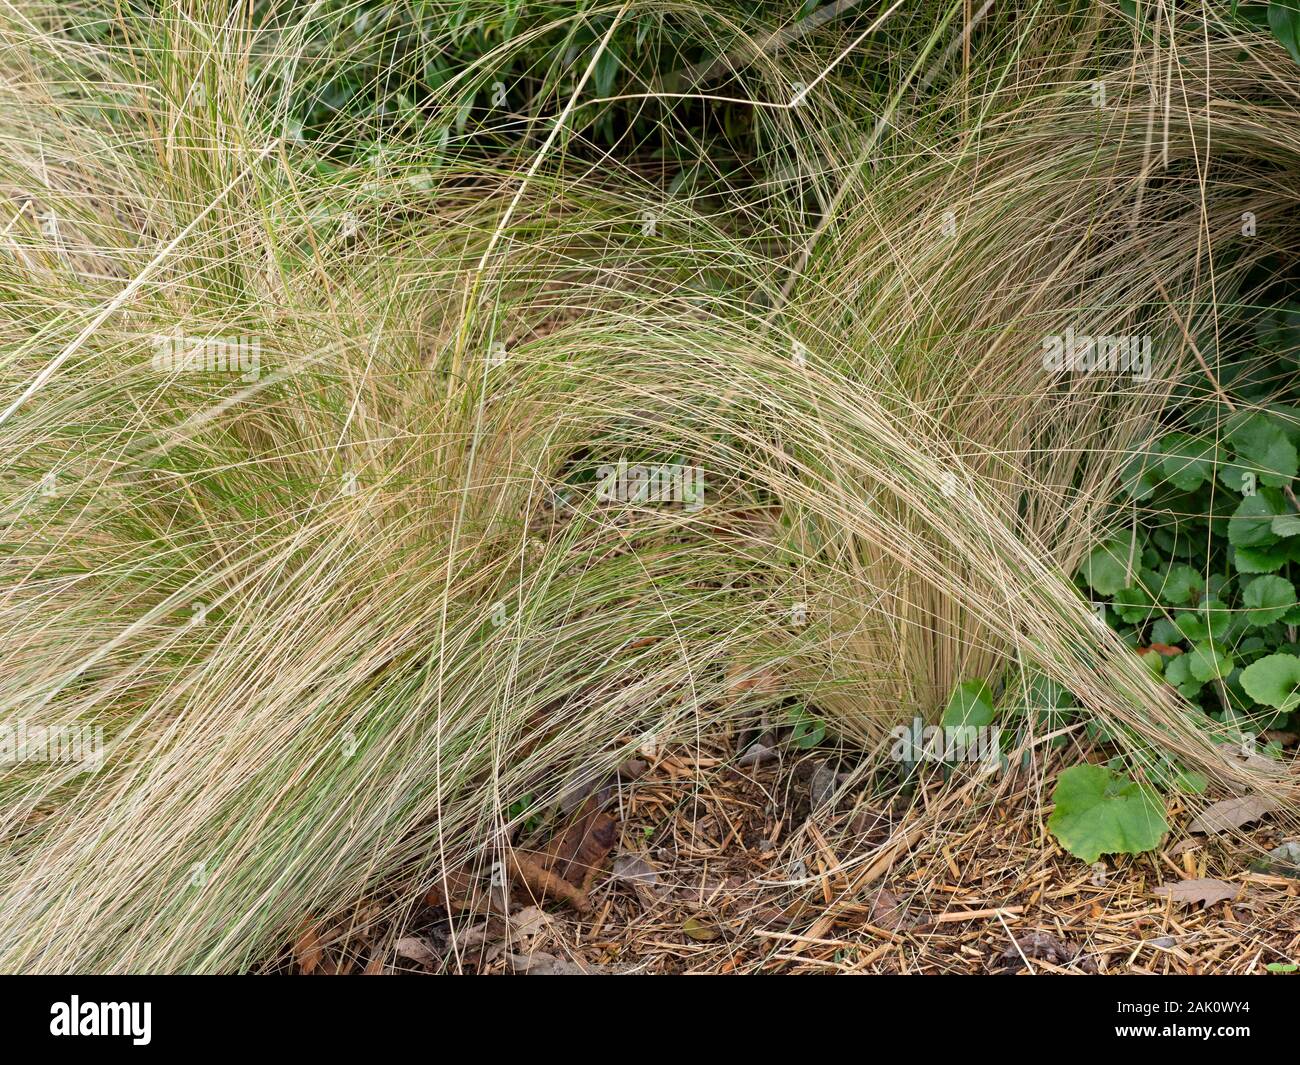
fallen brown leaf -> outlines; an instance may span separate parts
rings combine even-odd
[[[727,670],[728,700],[733,701],[745,693],[752,693],[756,695],[767,695],[779,689],[781,681],[779,674],[773,669],[766,667],[756,669],[751,665],[732,663]]]
[[[872,901],[869,920],[871,924],[889,931],[897,930],[905,924],[907,916],[906,909],[889,889],[882,887]]]
[[[1276,805],[1273,801],[1262,796],[1252,795],[1218,801],[1208,807],[1190,823],[1189,829],[1196,832],[1209,833],[1223,832],[1233,830],[1256,820],[1275,809]]]
[[[603,865],[617,838],[617,825],[613,817],[602,809],[596,795],[586,801],[566,827],[560,831],[538,852],[518,850],[511,854],[511,870],[540,899],[548,895],[562,899],[581,912],[591,909],[587,893],[596,874]]]
[[[630,758],[619,766],[617,772],[619,777],[627,781],[635,781],[645,774],[649,767],[649,763],[642,759]]]
[[[310,975],[316,970],[320,963],[323,955],[323,946],[319,935],[312,923],[308,922],[302,927],[293,948],[293,955],[299,967],[300,973],[304,975]]]
[[[490,918],[461,931],[457,937],[457,943],[460,950],[467,952],[478,950],[493,943],[498,942],[505,933],[505,925],[500,919]]]
[[[612,871],[614,880],[630,884],[644,908],[653,907],[657,897],[669,889],[659,885],[659,876],[657,870],[640,856],[624,854],[615,860]]]
[[[615,862],[613,868],[613,875],[616,879],[625,880],[652,886],[657,885],[658,877],[657,871],[649,863],[639,856],[630,854],[620,856]]]
[[[1055,965],[1069,965],[1079,959],[1079,968],[1088,972],[1096,972],[1095,962],[1090,958],[1081,958],[1082,948],[1072,943],[1064,941],[1049,932],[1034,931],[1015,938],[1014,943],[1000,955],[1005,967],[1023,967],[1022,954],[1025,958],[1045,961]]]
[[[513,935],[520,938],[530,938],[540,934],[552,924],[552,918],[537,906],[529,906],[522,909],[510,917],[510,928]]]
[[[512,875],[540,901],[548,897],[559,899],[568,903],[575,909],[584,913],[591,909],[590,901],[585,892],[545,868],[534,858],[523,852],[514,852],[509,855],[509,867]]]
[[[1230,884],[1214,879],[1191,879],[1154,888],[1153,894],[1165,897],[1180,903],[1193,903],[1200,902],[1204,908],[1219,901],[1235,898],[1240,890],[1239,886]]]
[[[468,909],[478,909],[479,894],[473,877],[463,869],[456,869],[440,877],[428,891],[424,898],[425,905],[432,907],[443,907],[453,914]]]
[[[1219,743],[1218,747],[1223,753],[1234,760],[1252,768],[1260,770],[1265,773],[1276,776],[1284,771],[1284,767],[1279,761],[1268,757],[1253,750],[1246,750],[1237,744],[1229,743]]]
[[[481,970],[490,965],[506,951],[505,939],[508,928],[506,921],[498,917],[493,917],[460,931],[455,938],[456,945],[463,959]]]
[[[422,965],[432,965],[436,960],[436,954],[429,942],[421,937],[405,937],[398,940],[395,945],[396,952],[401,956]]]
[[[755,767],[777,759],[780,753],[774,748],[763,744],[758,741],[749,746],[746,751],[739,756],[736,764],[740,767]]]

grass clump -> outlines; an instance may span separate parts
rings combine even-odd
[[[1270,253],[1297,246],[1284,174],[1300,153],[1285,51],[1252,37],[1250,64],[1218,22],[1180,26],[1165,52],[1149,52],[1118,12],[992,17],[946,46],[961,4],[936,7],[934,19],[826,26],[774,54],[751,20],[728,23],[725,41],[749,57],[734,75],[753,97],[743,164],[651,166],[607,128],[627,102],[600,108],[607,50],[635,31],[682,52],[668,26],[691,25],[697,43],[728,17],[651,4],[580,7],[511,29],[480,22],[482,56],[422,84],[406,120],[362,121],[345,105],[318,119],[296,111],[325,75],[307,61],[349,10],[155,6],[24,10],[3,26],[10,76],[0,87],[0,183],[14,203],[0,258],[0,441],[4,458],[4,705],[11,720],[103,728],[103,768],[25,761],[4,776],[0,814],[0,966],[33,971],[253,969],[289,938],[306,914],[339,914],[378,887],[498,860],[519,821],[622,760],[643,739],[798,708],[832,734],[880,758],[889,728],[916,715],[933,720],[958,681],[983,678],[1008,702],[1030,665],[1075,699],[1140,766],[1170,752],[1221,787],[1282,786],[1218,748],[1227,731],[1165,685],[1095,613],[1070,576],[1117,523],[1111,500],[1137,444],[1160,431],[1174,395],[1193,408],[1219,306]],[[467,91],[563,34],[576,47],[572,86],[539,74],[521,132],[448,131]],[[1155,362],[1144,376],[1059,373],[1043,366],[1044,335],[1152,335]],[[895,34],[906,68],[883,86],[835,62],[877,32]],[[468,5],[428,5],[432,43],[411,29],[402,63],[462,33],[445,18]],[[1269,245],[1242,243],[1236,219],[1251,210]],[[826,88],[789,105],[787,80],[810,87],[823,69]],[[79,11],[102,18],[94,35],[70,33]],[[676,116],[666,89],[651,82],[646,99]],[[1097,81],[1113,86],[1104,109],[1090,103]],[[330,62],[357,59],[347,38]]]

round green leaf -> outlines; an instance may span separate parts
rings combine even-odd
[[[1157,675],[1163,675],[1164,669],[1164,656],[1157,650],[1148,650],[1139,652],[1139,656],[1151,672]]]
[[[1242,600],[1247,612],[1245,616],[1247,623],[1254,627],[1263,627],[1281,619],[1297,602],[1295,589],[1291,582],[1279,576],[1265,575],[1254,579],[1243,593]]]
[[[1194,678],[1203,683],[1227,676],[1234,666],[1234,659],[1223,649],[1209,640],[1196,645],[1192,651],[1182,657],[1188,660],[1188,668]]]
[[[1216,598],[1205,599],[1193,610],[1181,610],[1174,613],[1174,623],[1185,640],[1192,642],[1199,642],[1209,637],[1220,640],[1227,634],[1232,622],[1232,615],[1223,602]]]
[[[1283,712],[1290,712],[1300,708],[1300,658],[1290,654],[1278,653],[1260,659],[1243,670],[1240,678],[1243,689],[1256,702],[1275,708]]]
[[[1083,579],[1099,595],[1111,596],[1130,584],[1137,569],[1141,551],[1140,539],[1129,535],[1119,535],[1111,538],[1092,551],[1081,568]]]
[[[1150,640],[1154,643],[1161,643],[1167,645],[1173,645],[1179,643],[1185,638],[1176,625],[1167,619],[1159,618],[1153,623]]]
[[[802,749],[811,749],[822,742],[826,734],[825,724],[822,720],[813,716],[801,708],[797,708],[791,715],[791,742]]]
[[[1218,478],[1221,484],[1231,492],[1243,493],[1247,490],[1247,486],[1258,482],[1258,472],[1234,462],[1222,462],[1218,468]]]
[[[1175,621],[1175,626],[1179,634],[1179,640],[1195,643],[1206,639],[1209,634],[1208,628],[1203,618],[1192,612],[1178,614]]]
[[[1275,543],[1278,538],[1272,531],[1272,521],[1280,512],[1269,492],[1259,491],[1254,495],[1244,497],[1234,512],[1228,524],[1228,539],[1234,545],[1240,547],[1266,546]]]
[[[1060,774],[1053,795],[1055,809],[1048,822],[1048,828],[1067,851],[1088,863],[1096,862],[1101,854],[1123,853],[1136,854],[1153,850],[1168,829],[1163,802],[1152,790],[1104,766],[1080,765],[1069,768]]]
[[[1287,538],[1300,535],[1300,514],[1294,513],[1286,513],[1273,517],[1271,524],[1271,530],[1276,536]]]
[[[1203,589],[1204,581],[1199,571],[1186,564],[1179,563],[1169,566],[1155,590],[1159,598],[1162,602],[1174,605],[1181,605],[1199,597]]]
[[[1216,453],[1216,446],[1213,441],[1197,440],[1184,433],[1172,433],[1162,439],[1160,449],[1163,455],[1162,468],[1166,479],[1181,491],[1194,491],[1213,476]]]
[[[1229,441],[1236,453],[1237,464],[1256,473],[1261,483],[1276,487],[1287,484],[1298,472],[1297,450],[1275,419],[1265,413],[1254,413],[1229,431]]]
[[[1290,558],[1290,549],[1284,544],[1275,544],[1261,547],[1238,547],[1232,548],[1234,566],[1239,572],[1248,574],[1273,573],[1282,567]],[[1274,518],[1274,524],[1279,519]]]
[[[1155,604],[1154,599],[1145,587],[1135,586],[1121,589],[1114,595],[1112,605],[1119,616],[1125,621],[1135,625],[1143,624],[1154,612]]]
[[[1194,699],[1201,690],[1203,682],[1196,679],[1191,670],[1191,654],[1184,654],[1173,657],[1165,666],[1164,671],[1165,680],[1176,687],[1183,696],[1189,699]]]
[[[1121,487],[1133,500],[1142,501],[1150,497],[1161,482],[1161,461],[1157,455],[1140,454],[1133,457],[1121,473],[1120,478]]]

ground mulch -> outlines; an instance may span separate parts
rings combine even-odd
[[[524,859],[562,873],[561,844],[588,863],[557,893],[515,867],[456,875],[453,888],[402,898],[402,889],[331,926],[311,925],[271,968],[282,972],[394,974],[440,972],[495,974],[643,973],[1146,974],[1267,973],[1266,965],[1300,960],[1300,870],[1261,871],[1260,856],[1293,836],[1268,819],[1228,837],[1187,833],[1190,812],[1171,805],[1172,831],[1158,852],[1088,865],[1062,851],[1044,829],[1053,766],[1008,775],[994,783],[922,775],[908,791],[883,792],[877,780],[855,778],[847,753],[822,750],[774,752],[764,765],[737,766],[735,736],[723,735],[691,746],[658,751],[583,804],[574,816],[594,825],[599,796],[601,832],[580,841],[556,832],[551,843],[519,842]],[[1204,878],[1220,881],[1237,894],[1211,903],[1178,902],[1155,889]]]

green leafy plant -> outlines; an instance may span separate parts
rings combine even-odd
[[[1294,492],[1300,467],[1300,414],[1295,359],[1300,347],[1300,308],[1283,281],[1261,285],[1263,307],[1252,306],[1227,334],[1231,344],[1211,380],[1207,371],[1187,395],[1190,402],[1167,413],[1182,424],[1133,454],[1120,479],[1120,502],[1128,515],[1127,527],[1097,545],[1080,564],[1077,581],[1098,607],[1098,614],[1173,688],[1200,708],[1232,738],[1250,739],[1300,713],[1300,651],[1295,630],[1300,618],[1295,581],[1300,580],[1300,521]],[[1078,766],[1061,774],[1050,828],[1066,849],[1089,862],[1099,853],[1139,853],[1155,846],[1166,825],[1157,789],[1202,792],[1208,781],[1179,764],[1176,757],[1159,754],[1145,766],[1147,783],[1139,784],[1112,767]],[[1265,756],[1278,757],[1280,750],[1273,743],[1260,748]],[[1107,741],[1116,738],[1090,726],[1092,738]],[[1216,392],[1221,401],[1207,404],[1195,397]]]
[[[541,824],[541,811],[536,808],[536,799],[533,794],[528,794],[508,807],[508,819],[513,823],[522,819],[522,830],[524,834],[533,833]]]
[[[1240,249],[1228,222],[1245,201],[1284,221],[1297,110],[1270,41],[1260,63],[1240,63],[1182,10],[1148,50],[1103,9],[991,5],[958,63],[961,5],[816,5],[835,21],[794,40],[792,5],[714,5],[460,2],[269,4],[129,0],[96,45],[54,32],[94,0],[74,0],[0,26],[22,72],[0,83],[13,253],[3,260],[4,496],[58,473],[58,493],[5,520],[6,713],[108,726],[106,772],[73,779],[69,766],[37,761],[5,771],[2,816],[19,831],[1,857],[0,964],[6,972],[243,971],[280,956],[306,914],[347,915],[413,877],[481,865],[505,804],[534,794],[547,817],[559,782],[614,769],[629,734],[678,739],[752,720],[724,665],[770,652],[788,701],[807,707],[794,741],[812,746],[826,728],[865,749],[900,709],[970,659],[1001,681],[1023,654],[1046,653],[1062,687],[1088,688],[1089,726],[1103,741],[1137,722],[1174,742],[1195,737],[1148,678],[1105,676],[1086,640],[1053,629],[1078,603],[1049,566],[1077,544],[1078,518],[1103,505],[1112,458],[1169,392],[1166,379],[1049,394],[1040,363],[1003,348],[1007,339],[1105,307],[1119,323],[1196,305],[1211,267],[1228,283],[1286,231]],[[1213,529],[1147,529],[1110,561],[1109,617],[1211,645],[1181,683],[1211,693],[1262,656],[1285,619],[1226,634],[1244,606],[1238,575],[1294,577],[1276,557],[1295,535],[1283,482],[1288,450],[1267,427],[1246,430],[1236,451],[1207,423],[1171,424],[1186,434],[1127,479],[1153,508],[1215,484],[1228,462],[1255,463],[1260,512],[1209,512]],[[552,504],[549,487],[626,450],[690,455],[709,472],[701,511]],[[157,337],[260,337],[257,386],[158,369]],[[1289,308],[1261,321],[1262,364],[1228,383],[1252,412],[1294,367]],[[1162,94],[1159,180],[1153,180],[1150,85],[1165,85],[1175,54],[1197,64],[1193,95]],[[1066,92],[1123,71],[1105,113]],[[670,87],[658,75],[722,58],[722,77]],[[205,626],[167,622],[193,602],[216,604]],[[959,697],[960,721],[986,713],[986,690]],[[806,601],[815,624],[790,632],[791,606]],[[962,475],[941,491],[932,476],[951,457]],[[1224,546],[1214,560],[1196,555],[1211,530]],[[1261,588],[1258,618],[1281,605]],[[1206,168],[1205,143],[1231,147]]]
[[[1296,585],[1300,577],[1300,520],[1295,501],[1300,435],[1300,411],[1271,392],[1260,394],[1247,376],[1233,407],[1214,407],[1200,430],[1167,432],[1132,458],[1121,481],[1122,504],[1137,518],[1092,550],[1079,568],[1078,583],[1101,608],[1100,614],[1173,687],[1220,722],[1229,713],[1250,733],[1281,726],[1300,706],[1291,693],[1292,663],[1300,663],[1296,632],[1300,614]],[[1253,346],[1224,372],[1229,377],[1246,362],[1277,357],[1300,348],[1288,301],[1282,301],[1257,319]],[[1287,318],[1279,325],[1278,308]]]
[[[984,681],[967,681],[957,685],[946,707],[941,719],[941,724],[946,728],[969,727],[985,727],[992,723],[994,717],[993,696],[989,687]]]
[[[1296,62],[1300,64],[1300,4],[1295,0],[1271,0],[1259,3],[1244,3],[1239,0],[1231,0],[1230,13],[1241,22],[1260,29],[1268,29]]]
[[[524,3],[520,0],[427,0],[399,5],[376,0],[325,0],[317,5],[308,32],[289,6],[268,0],[253,4],[254,23],[264,44],[253,52],[249,77],[254,87],[282,100],[292,138],[338,158],[367,157],[395,137],[415,137],[426,126],[438,129],[440,148],[474,142],[491,149],[514,143],[530,124],[516,119],[552,113],[594,59],[586,96],[608,102],[583,104],[575,122],[607,149],[629,139],[666,155],[673,154],[680,136],[664,122],[663,109],[647,106],[646,89],[655,85],[674,93],[692,87],[684,75],[724,64],[729,53],[788,17],[788,5],[769,0],[743,5],[715,5],[696,12],[650,9],[621,17],[589,1]],[[717,129],[711,149],[753,151],[751,109],[732,102],[713,104]],[[803,20],[820,5],[814,1],[798,14]]]
[[[790,742],[800,749],[810,749],[817,746],[824,740],[826,733],[825,723],[802,707],[795,707],[789,714],[791,729]]]
[[[1053,795],[1055,809],[1048,822],[1049,830],[1067,851],[1086,862],[1095,862],[1103,854],[1138,854],[1153,850],[1168,829],[1163,801],[1153,789],[1105,766],[1078,764],[1060,773]]]
[[[1273,654],[1258,660],[1241,673],[1242,688],[1256,701],[1285,713],[1300,710],[1300,657],[1290,654]]]

